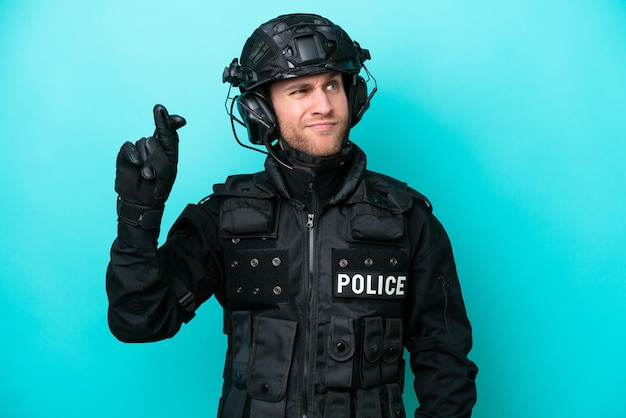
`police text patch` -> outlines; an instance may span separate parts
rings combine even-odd
[[[397,297],[401,298],[405,296],[406,286],[406,276],[398,276],[383,274],[366,274],[358,272],[354,273],[338,273],[335,281],[336,285],[334,293],[338,297],[359,297],[368,298],[375,297],[392,298]]]
[[[376,248],[372,249],[361,248],[357,249],[333,249],[333,279],[332,284],[334,298],[404,299],[407,292],[407,260],[404,252],[399,249],[386,249]]]

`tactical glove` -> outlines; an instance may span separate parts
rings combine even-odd
[[[121,221],[134,225],[140,225],[146,228],[158,226],[164,204],[170,193],[177,173],[178,151],[178,137],[177,130],[186,124],[185,118],[175,115],[169,115],[165,107],[158,104],[154,107],[154,119],[156,128],[152,137],[141,139],[134,144],[127,141],[121,148],[117,158],[117,167],[115,185],[115,189],[119,196],[118,203],[118,212]]]

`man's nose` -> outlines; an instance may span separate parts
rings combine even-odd
[[[312,100],[313,101],[311,110],[313,114],[329,114],[332,110],[332,103],[325,90],[320,88],[321,89],[315,89],[313,93]]]

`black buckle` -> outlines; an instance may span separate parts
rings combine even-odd
[[[195,310],[195,301],[196,303],[195,297],[190,291],[186,291],[188,292],[182,297],[178,300],[179,304],[183,307],[183,309],[187,311],[192,312]]]

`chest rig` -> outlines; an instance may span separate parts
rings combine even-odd
[[[220,231],[224,252],[225,331],[229,336],[223,396],[220,402],[220,417],[270,416],[275,417],[307,416],[316,417],[404,416],[401,394],[403,385],[403,324],[404,304],[410,289],[409,264],[409,248],[406,213],[418,196],[394,180],[370,172],[355,193],[341,203],[331,201],[330,208],[316,220],[277,194],[265,179],[263,173],[230,177],[226,183],[216,187],[216,194],[223,196],[220,220]]]

